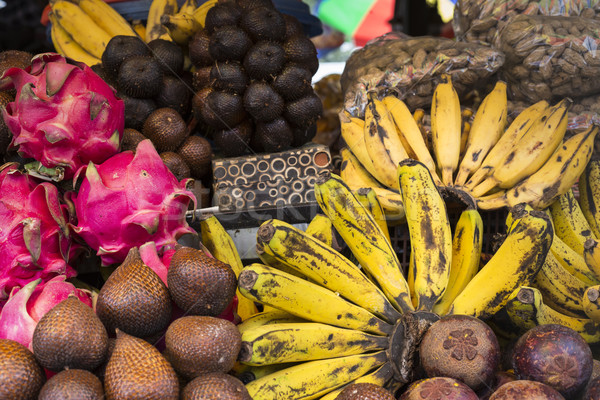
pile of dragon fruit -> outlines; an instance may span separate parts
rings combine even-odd
[[[90,307],[94,300],[94,288],[80,288],[71,283],[77,277],[79,261],[93,254],[104,267],[115,266],[123,262],[131,249],[138,246],[148,265],[159,265],[157,273],[165,277],[164,264],[153,262],[174,247],[183,234],[196,232],[186,223],[186,211],[197,202],[189,188],[190,180],[178,181],[166,166],[149,140],[142,141],[135,151],[119,151],[124,129],[124,106],[111,87],[86,65],[68,60],[54,53],[36,55],[27,68],[9,68],[0,78],[0,91],[12,91],[15,99],[2,108],[2,117],[12,136],[9,148],[14,149],[28,163],[8,162],[0,167],[0,339],[11,339],[29,347],[36,324],[52,307],[73,294]]]

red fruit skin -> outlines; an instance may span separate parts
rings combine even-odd
[[[578,333],[567,327],[556,324],[547,324],[532,328],[520,337],[514,347],[512,363],[517,378],[523,380],[531,380],[541,382],[553,388],[566,398],[573,399],[582,390],[591,376],[593,365],[593,357],[590,347]]]

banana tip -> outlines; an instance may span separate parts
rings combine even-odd
[[[247,270],[243,270],[240,274],[238,280],[238,286],[249,291],[252,289],[257,280],[259,275],[255,271]]]

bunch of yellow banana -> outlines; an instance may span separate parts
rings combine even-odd
[[[102,54],[107,44],[113,36],[121,35],[138,36],[132,26],[116,11],[109,5],[102,0],[50,0],[51,12],[49,16],[51,24],[51,38],[56,51],[66,57],[83,62],[90,66],[100,63]]]
[[[550,249],[535,279],[529,282],[520,282],[521,286],[516,288],[506,306],[507,313],[515,325],[522,329],[528,329],[538,324],[556,323],[576,329],[589,343],[600,343],[600,246],[596,228],[595,205],[600,199],[600,192],[596,192],[595,188],[600,181],[595,178],[596,172],[600,166],[597,160],[592,160],[587,166],[578,183],[580,196],[578,200],[573,190],[569,189],[557,198],[545,211],[553,224],[554,235]],[[520,206],[533,213],[531,206]],[[513,223],[510,217],[506,225]]]
[[[422,125],[424,110],[416,110],[413,116],[404,102],[393,95],[387,95],[381,99],[372,93],[368,96],[363,119],[352,116],[345,111],[340,113],[342,135],[347,147],[354,157],[341,155],[364,168],[351,165],[352,173],[343,174],[346,182],[356,190],[359,186],[375,188],[379,198],[392,198],[399,189],[394,173],[400,161],[408,158],[419,160],[428,168],[436,185],[460,189],[472,196],[480,209],[495,209],[527,203],[538,209],[544,209],[574,184],[590,159],[598,129],[594,126],[565,140],[568,113],[572,100],[565,99],[552,106],[543,101],[532,105],[522,112],[507,127],[507,101],[506,84],[499,80],[493,89],[483,100],[474,113],[467,109],[461,109],[460,101],[449,76],[443,76],[432,96],[430,132],[425,132]],[[359,170],[359,180],[354,179],[354,170]]]
[[[167,40],[171,40],[181,45],[186,45],[193,35],[204,26],[206,15],[210,9],[219,1],[217,0],[209,0],[197,7],[197,0],[186,0],[179,9],[176,0],[153,0],[150,7],[145,32],[145,38],[146,42],[159,38]]]
[[[310,398],[334,399],[345,386],[354,382],[373,382],[392,391],[414,379],[411,367],[419,337],[439,316],[451,313],[489,317],[506,305],[513,292],[523,284],[532,284],[549,253],[554,232],[548,214],[520,206],[510,211],[510,226],[506,239],[496,254],[480,269],[483,227],[481,217],[474,206],[465,210],[452,232],[445,205],[429,168],[418,160],[401,160],[396,172],[396,179],[411,238],[411,273],[407,280],[389,239],[382,206],[377,191],[365,188],[354,191],[335,174],[323,174],[315,183],[315,194],[321,210],[305,232],[280,220],[268,220],[257,231],[257,251],[264,264],[255,263],[244,267],[239,275],[238,286],[241,295],[264,306],[265,311],[248,318],[239,326],[242,336],[241,371],[259,368],[257,377],[245,385],[255,400]],[[352,253],[348,258],[334,248],[333,227]],[[273,367],[265,375],[262,371],[269,366]]]

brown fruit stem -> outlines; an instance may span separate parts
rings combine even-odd
[[[255,283],[259,276],[256,272],[252,271],[242,271],[240,274],[238,281],[238,286],[249,291],[252,290],[253,287]]]
[[[437,314],[424,311],[417,311],[404,314],[396,323],[390,337],[388,351],[388,358],[392,365],[394,372],[394,380],[404,384],[408,384],[414,380],[416,368],[419,364],[418,349],[424,335],[430,326],[440,318]]]
[[[263,225],[258,229],[257,234],[257,240],[258,244],[260,244],[264,246],[264,243],[268,243],[273,237],[275,233],[275,228],[272,224],[268,223]]]

